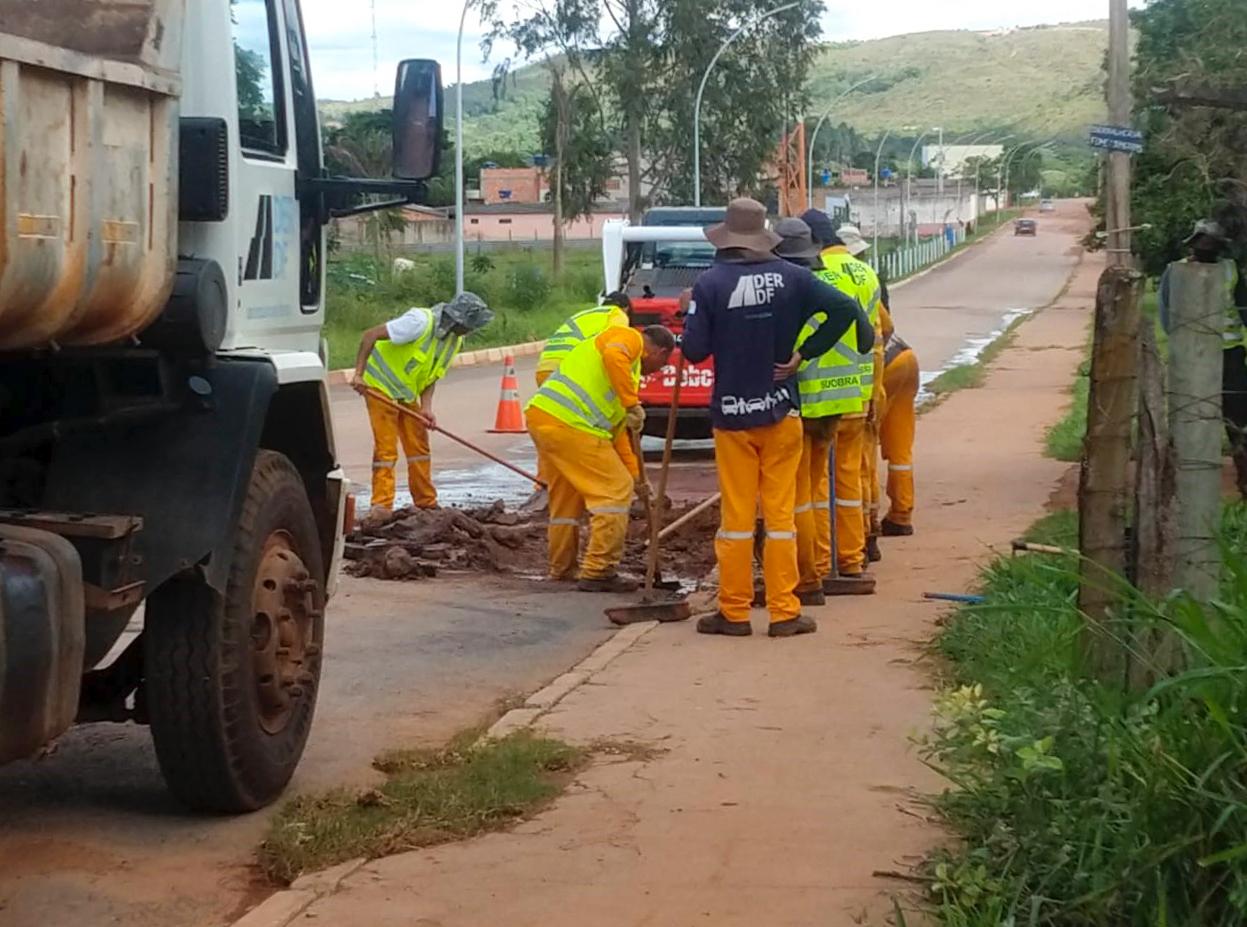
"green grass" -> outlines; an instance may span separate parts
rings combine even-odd
[[[1090,366],[1088,360],[1081,365],[1071,390],[1072,402],[1063,417],[1049,428],[1045,436],[1045,453],[1047,457],[1066,462],[1076,462],[1081,459],[1087,424],[1087,408],[1090,382],[1089,377]]]
[[[467,338],[465,350],[508,345],[545,338],[573,313],[593,305],[601,288],[601,257],[596,249],[568,249],[562,276],[555,280],[551,270],[552,254],[549,248],[467,254],[466,287],[482,296],[497,314],[492,324]],[[369,254],[335,255],[328,267],[325,336],[328,340],[330,368],[354,367],[361,332],[401,314],[413,306],[428,306],[451,297],[454,291],[454,260],[452,255],[412,255],[416,270],[397,275],[391,273],[388,261],[379,262]]]
[[[373,764],[388,777],[380,787],[361,792],[344,790],[298,797],[287,803],[274,818],[259,851],[260,866],[272,880],[286,885],[305,872],[321,869],[358,857],[371,858],[463,838],[504,827],[542,807],[561,792],[573,773],[587,761],[589,752],[523,731],[499,741],[475,745],[475,730],[441,751],[407,750],[384,754]]]
[[[921,741],[924,758],[950,781],[950,789],[934,801],[961,842],[936,853],[930,862],[931,900],[938,922],[953,927],[1090,927],[1097,924],[1130,927],[1229,927],[1247,922],[1247,634],[1247,558],[1240,552],[1247,537],[1247,508],[1230,506],[1223,523],[1225,562],[1221,595],[1215,604],[1200,606],[1179,596],[1154,604],[1127,590],[1118,606],[1138,625],[1163,624],[1180,635],[1191,669],[1140,695],[1127,695],[1089,680],[1080,673],[1078,639],[1082,621],[1076,605],[1078,565],[1074,557],[1031,554],[998,559],[983,573],[984,604],[961,609],[951,617],[936,644],[948,667],[950,687],[938,698],[933,732]],[[1059,512],[1035,526],[1028,537],[1039,542],[1071,547],[1078,533],[1074,514]]]

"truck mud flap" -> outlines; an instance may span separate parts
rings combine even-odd
[[[77,714],[85,645],[83,580],[79,556],[71,544],[61,536],[29,528],[0,525],[0,763],[30,756],[70,727]]]

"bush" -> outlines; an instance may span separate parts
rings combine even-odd
[[[476,273],[481,275],[486,274],[495,269],[495,263],[489,255],[483,252],[477,252],[472,258],[470,264],[472,270]]]
[[[934,730],[923,742],[924,756],[956,786],[936,803],[965,841],[961,847],[940,853],[933,862],[933,898],[941,922],[951,925],[1169,925],[1228,927],[1247,921],[1247,672],[1247,558],[1241,553],[1247,514],[1238,506],[1227,511],[1224,528],[1226,567],[1220,602],[1205,607],[1178,597],[1152,604],[1127,589],[1119,606],[1139,625],[1162,624],[1180,634],[1192,669],[1136,697],[1085,680],[1077,670],[1075,641],[1082,622],[1076,607],[1076,559],[1039,555],[999,560],[985,573],[986,604],[962,610],[951,620],[938,645],[952,663],[958,686],[938,699]],[[1069,543],[1074,523],[1067,517],[1045,524],[1046,540]]]
[[[514,266],[508,277],[503,299],[507,306],[521,312],[529,312],[541,305],[549,298],[552,288],[549,278],[541,268],[534,264],[527,263]]]

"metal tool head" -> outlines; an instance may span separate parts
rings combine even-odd
[[[692,615],[691,607],[686,599],[639,603],[635,605],[611,607],[604,610],[608,618],[616,626],[624,626],[630,624],[651,621],[666,623],[688,620]]]

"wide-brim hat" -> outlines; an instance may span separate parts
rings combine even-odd
[[[846,224],[838,228],[836,233],[850,254],[856,256],[869,249],[870,245],[864,238],[861,232],[856,226]]]
[[[749,198],[736,198],[728,204],[724,221],[707,229],[705,233],[707,240],[718,250],[738,248],[764,253],[772,251],[781,241],[780,236],[766,226],[767,216],[765,208],[760,202]]]
[[[1228,244],[1229,238],[1221,224],[1213,220],[1201,219],[1195,223],[1192,233],[1184,240],[1184,245],[1191,246],[1199,237],[1208,237],[1222,245]]]
[[[781,240],[774,250],[775,255],[791,260],[814,260],[820,253],[820,248],[813,240],[810,228],[805,222],[798,218],[785,218],[776,225],[774,231],[780,236]]]

